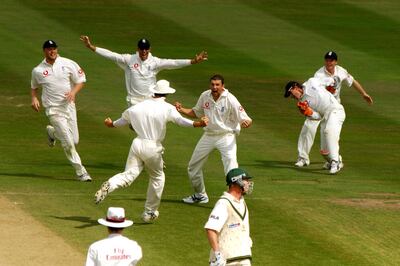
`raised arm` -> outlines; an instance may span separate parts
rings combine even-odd
[[[174,105],[176,109],[176,110],[180,113],[185,115],[189,117],[196,118],[197,118],[197,117],[193,109],[185,108],[183,107],[181,103],[177,102],[176,101]]]
[[[88,36],[82,35],[81,34],[80,39],[84,44],[86,47],[100,55],[117,63],[122,64],[126,63],[125,57],[124,55],[113,52],[104,48],[97,47],[92,44]]]

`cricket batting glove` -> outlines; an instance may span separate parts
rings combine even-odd
[[[214,253],[215,259],[215,260],[210,262],[210,266],[224,266],[226,265],[226,261],[223,257],[223,256],[221,252],[218,251]]]

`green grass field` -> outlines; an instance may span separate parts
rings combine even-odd
[[[400,95],[400,2],[393,0],[336,1],[248,0],[205,1],[159,0],[152,1],[105,0],[93,1],[3,0],[0,15],[1,126],[0,141],[0,193],[13,201],[22,202],[25,210],[84,254],[91,243],[106,236],[105,229],[95,221],[104,216],[108,206],[122,206],[137,224],[126,231],[126,235],[138,241],[143,248],[144,256],[140,265],[207,265],[209,248],[203,227],[215,202],[225,188],[222,166],[218,152],[211,155],[205,167],[206,185],[211,202],[203,206],[189,206],[181,203],[181,198],[192,193],[185,169],[202,131],[169,125],[165,142],[166,182],[159,218],[153,226],[140,223],[147,185],[147,175],[143,173],[132,186],[114,192],[98,207],[93,202],[93,194],[106,179],[123,170],[133,134],[129,129],[108,129],[103,126],[103,120],[107,115],[117,119],[125,107],[124,73],[114,64],[89,51],[78,39],[81,34],[89,34],[94,44],[121,53],[133,52],[138,38],[145,36],[151,40],[153,55],[165,58],[190,58],[203,49],[208,51],[210,59],[206,63],[182,69],[161,72],[157,77],[168,79],[177,90],[168,100],[178,100],[191,107],[208,84],[208,78],[215,73],[224,74],[228,88],[236,95],[254,121],[253,127],[243,131],[238,140],[239,164],[255,176],[255,192],[246,199],[250,210],[251,233],[253,240],[253,265],[400,265],[400,155],[400,112],[398,106]],[[306,80],[323,64],[323,54],[330,49],[337,51],[340,63],[361,83],[374,99],[375,104],[369,107],[354,89],[343,88],[342,100],[347,116],[341,135],[341,149],[346,167],[337,176],[331,176],[321,169],[323,161],[319,154],[318,136],[311,155],[312,165],[303,169],[295,169],[297,138],[304,120],[291,101],[283,98],[283,87],[289,79]],[[47,148],[45,130],[47,119],[42,111],[39,115],[30,109],[30,72],[43,58],[41,47],[43,41],[50,38],[58,42],[60,55],[76,60],[86,71],[88,82],[77,100],[81,140],[78,149],[84,164],[94,179],[92,183],[77,182],[60,146]]]

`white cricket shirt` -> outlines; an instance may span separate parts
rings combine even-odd
[[[192,121],[181,116],[174,106],[166,102],[164,97],[160,98],[152,98],[139,103],[129,108],[123,113],[121,118],[131,124],[139,138],[161,142],[164,140],[166,132],[166,126],[168,122],[173,122],[181,126],[189,127],[194,125]]]
[[[156,85],[156,74],[163,69],[174,69],[183,67],[191,64],[191,60],[187,59],[180,59],[176,60],[172,59],[161,59],[149,53],[148,57],[144,62],[140,58],[138,52],[134,54],[119,54],[106,49],[97,47],[95,51],[96,53],[117,63],[125,72],[125,83],[128,95],[127,99],[138,97],[148,97],[152,95],[150,88]]]
[[[327,78],[323,79],[319,78],[311,78],[303,84],[303,88],[304,92],[303,95],[300,99],[301,103],[306,101],[313,111],[318,112],[322,116],[329,114],[332,110],[339,109],[344,109],[343,107],[330,92],[326,90],[326,87],[334,82],[333,78]]]
[[[77,63],[69,59],[59,56],[58,55],[53,65],[47,63],[45,59],[37,66],[32,70],[31,85],[32,89],[42,88],[42,103],[44,107],[58,106],[68,104],[64,93],[70,92],[75,84],[86,82],[85,74]]]
[[[247,208],[243,198],[243,196],[239,201],[226,191],[224,193],[217,202],[209,217],[207,222],[204,227],[218,232],[218,242],[220,250],[227,262],[247,259],[251,259],[251,251],[252,241],[250,237],[249,217]],[[210,259],[214,260],[214,253],[211,249],[210,254]]]
[[[340,80],[336,87],[336,90],[334,94],[335,98],[337,99],[339,103],[341,102],[340,95],[342,83],[343,82],[345,81],[347,86],[350,87],[352,86],[354,80],[353,76],[348,73],[347,70],[342,67],[338,65],[336,65],[334,71],[334,73],[332,74],[326,70],[325,66],[321,67],[319,70],[318,69],[314,75],[315,78],[322,78],[338,76]]]
[[[107,238],[96,242],[92,244],[89,248],[86,262],[86,266],[132,266],[136,265],[138,261],[142,258],[142,250],[136,241],[131,240],[119,234],[110,234]]]
[[[223,92],[220,96],[216,101],[214,100],[210,90],[204,91],[200,96],[196,105],[192,108],[198,118],[199,117],[205,116],[209,118],[209,123],[207,127],[204,127],[204,131],[209,134],[216,134],[231,133],[240,134],[240,123],[246,120],[251,120],[235,96],[226,89],[225,88]]]

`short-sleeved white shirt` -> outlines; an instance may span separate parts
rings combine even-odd
[[[318,112],[322,116],[324,116],[334,109],[342,109],[343,107],[330,92],[326,90],[326,86],[333,84],[334,81],[333,78],[323,78],[325,79],[317,78],[311,78],[303,84],[304,93],[300,100],[302,102],[306,101],[313,111]]]
[[[119,234],[110,234],[107,238],[96,242],[92,244],[89,248],[86,262],[86,266],[132,266],[136,265],[138,261],[142,258],[142,250],[136,241],[131,240]]]
[[[67,103],[65,93],[70,92],[75,84],[86,82],[85,74],[77,63],[69,59],[59,56],[58,55],[53,65],[47,63],[45,59],[37,66],[32,70],[31,85],[32,89],[42,88],[42,103],[44,107],[59,106]]]
[[[214,230],[220,232],[226,222],[228,218],[228,208],[230,207],[230,203],[224,199],[219,199],[216,203],[210,215],[208,220],[203,228]],[[246,206],[244,202],[244,198],[242,196],[239,201],[228,192],[224,192],[222,197],[228,198],[233,205],[241,214],[245,213]],[[244,223],[248,223],[248,215]]]
[[[164,140],[166,132],[166,126],[168,122],[178,123],[180,119],[187,121],[187,125],[193,126],[193,122],[189,119],[183,118],[173,105],[165,102],[165,98],[161,97],[162,98],[152,98],[139,103],[129,108],[122,114],[122,118],[130,123],[140,139],[146,139],[160,142]]]
[[[225,89],[217,100],[217,101],[214,100],[210,90],[204,91],[200,96],[196,105],[192,108],[197,117],[207,116],[209,120],[209,123],[207,127],[204,127],[204,131],[211,134],[232,133],[239,134],[240,130],[240,123],[246,120],[251,120],[242,106],[234,95],[227,90],[229,89]]]
[[[119,54],[97,46],[96,53],[117,63],[117,65],[125,71],[125,83],[128,95],[127,99],[138,97],[148,97],[152,95],[151,88],[156,85],[156,74],[163,69],[171,69],[180,68],[191,64],[191,60],[185,59],[163,59],[153,56],[150,52],[145,62],[140,59],[138,52],[134,54]]]
[[[351,87],[352,85],[354,80],[353,76],[348,73],[347,70],[342,67],[338,65],[336,65],[334,71],[334,73],[332,74],[326,70],[325,66],[321,67],[319,70],[318,69],[314,75],[314,77],[319,78],[333,77],[335,76],[339,77],[339,82],[336,86],[336,90],[334,94],[335,98],[340,102],[340,94],[341,90],[342,82],[346,82],[346,86]]]

